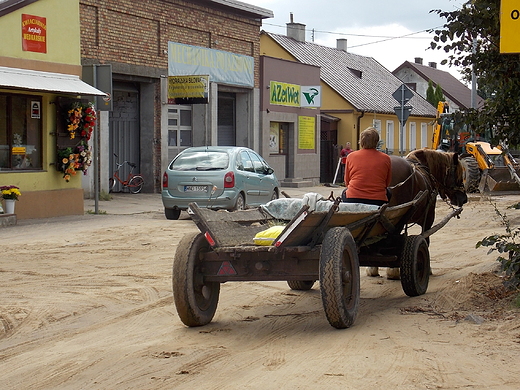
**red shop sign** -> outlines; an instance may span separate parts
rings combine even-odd
[[[46,47],[47,36],[46,35],[47,26],[45,17],[40,17],[26,14],[22,14],[22,50],[27,51],[45,53],[47,52]]]

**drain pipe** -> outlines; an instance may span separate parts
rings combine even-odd
[[[361,131],[360,130],[360,122],[361,118],[363,118],[365,114],[365,112],[363,109],[361,112],[361,115],[358,116],[357,121],[357,127],[356,131],[357,137],[357,143],[359,146],[359,140]]]

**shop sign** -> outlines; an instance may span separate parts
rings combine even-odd
[[[316,132],[315,128],[316,124],[315,117],[303,116],[299,116],[298,129],[298,149],[305,150],[315,150],[315,144]]]
[[[279,105],[296,107],[300,107],[300,100],[301,90],[300,85],[298,85],[280,82],[274,81],[270,81],[270,104],[275,105]]]
[[[196,75],[190,75],[186,76],[168,76],[168,104],[179,104],[179,99],[182,99],[183,103],[181,104],[188,104],[185,99],[189,99],[193,101],[191,104],[195,104],[208,103],[209,87],[209,75],[204,75],[200,76]]]
[[[254,87],[254,57],[224,51],[189,45],[172,42],[168,42],[168,76],[201,75],[207,75],[211,78],[212,82],[251,87]]]
[[[302,93],[301,102],[301,107],[312,107],[317,108],[321,106],[321,86],[301,86],[301,95]]]
[[[22,14],[22,49],[25,51],[29,51],[43,53],[47,53],[46,44],[46,34],[47,26],[45,17],[34,16],[26,14]]]

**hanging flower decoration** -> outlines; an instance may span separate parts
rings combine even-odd
[[[1,198],[6,199],[18,200],[18,197],[21,196],[21,192],[19,191],[19,187],[12,185],[8,185],[10,186],[1,186],[0,189],[1,194]]]
[[[81,136],[86,138],[88,142],[90,140],[95,124],[97,118],[95,109],[93,103],[89,102],[89,103],[83,106],[83,112],[84,114],[82,120],[82,125]]]
[[[74,139],[76,135],[76,131],[80,125],[82,117],[82,111],[83,109],[81,104],[76,102],[72,106],[67,112],[68,116],[67,117],[67,130],[69,134],[70,139]]]
[[[84,104],[75,101],[67,112],[67,129],[70,139],[74,139],[77,135],[87,139],[87,141],[90,140],[97,118],[96,111],[92,102]]]
[[[87,142],[81,141],[75,148],[69,147],[58,150],[58,156],[57,169],[63,173],[63,178],[68,182],[70,181],[71,177],[76,175],[77,171],[82,171],[86,176],[88,167],[92,164],[92,154]]]

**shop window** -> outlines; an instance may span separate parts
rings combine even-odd
[[[0,170],[42,170],[42,102],[41,97],[37,96],[5,94],[0,94]]]
[[[272,122],[271,121],[270,125],[269,146],[270,154],[287,154],[287,145],[288,127],[288,123]]]

